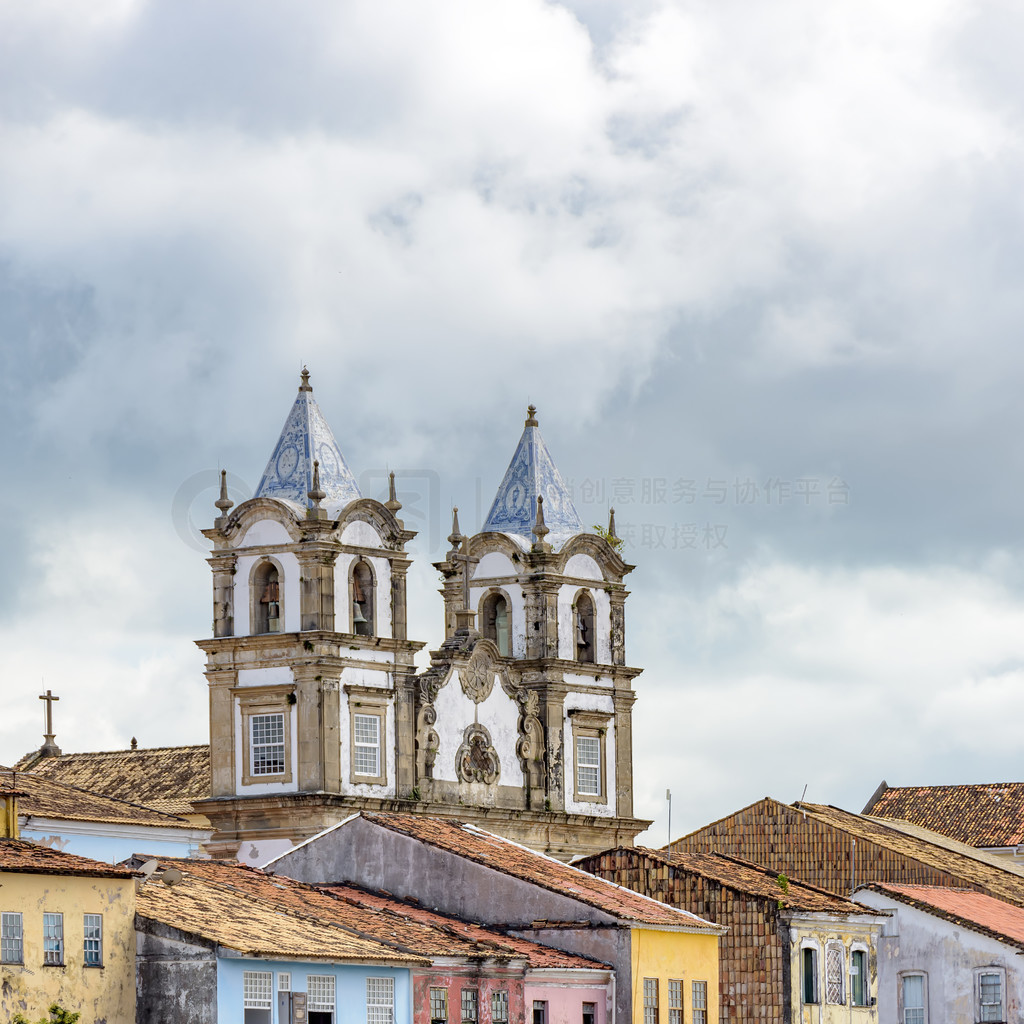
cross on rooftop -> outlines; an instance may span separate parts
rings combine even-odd
[[[44,743],[41,749],[41,753],[55,756],[59,756],[61,752],[59,748],[55,743],[52,715],[52,704],[61,698],[52,694],[51,690],[47,689],[45,694],[39,696],[39,699],[46,702],[45,717]]]

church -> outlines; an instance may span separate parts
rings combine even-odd
[[[204,534],[211,544],[213,635],[200,641],[209,688],[209,784],[191,804],[213,827],[210,854],[262,864],[357,811],[398,811],[466,821],[562,859],[631,843],[650,823],[633,816],[631,711],[638,669],[625,665],[625,577],[634,568],[621,559],[612,516],[607,532],[586,531],[541,435],[533,405],[483,527],[474,536],[461,535],[456,508],[447,556],[433,566],[441,573],[444,633],[425,670],[417,670],[416,656],[426,643],[408,636],[406,583],[412,564],[393,473],[387,502],[363,496],[314,397],[307,370],[253,497],[234,506],[223,478],[216,518]],[[30,770],[48,770],[47,759],[41,750]]]

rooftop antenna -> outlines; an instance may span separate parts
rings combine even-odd
[[[671,791],[667,787],[666,792],[666,799],[668,803],[668,853],[671,858]]]

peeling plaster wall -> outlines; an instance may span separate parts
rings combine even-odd
[[[0,872],[0,911],[22,913],[24,948],[23,964],[0,964],[0,1020],[7,1021],[18,1010],[33,1021],[44,1016],[50,1004],[56,1002],[72,1012],[80,1012],[87,1024],[121,1024],[135,1020],[135,909],[134,880]],[[63,913],[64,965],[43,967],[43,913]],[[84,918],[85,913],[102,915],[102,968],[84,966]]]
[[[253,523],[235,546],[237,548],[264,546],[287,546],[291,544],[292,540],[284,526],[278,521],[271,519],[263,519]]]
[[[884,927],[879,946],[878,965],[879,1021],[898,1020],[898,1001],[901,972],[921,971],[927,974],[927,1024],[957,1024],[976,1021],[975,974],[978,967],[996,967],[1005,969],[1005,1021],[1020,1021],[1024,997],[1024,969],[1021,952],[1015,947],[897,901],[883,894],[863,889],[855,892],[854,901],[870,907],[895,911],[894,915]]]
[[[413,977],[413,1024],[431,1024],[430,988],[444,988],[447,993],[449,1022],[461,1021],[461,992],[464,987],[478,990],[479,1024],[493,1024],[492,999],[495,992],[505,990],[508,994],[508,1020],[514,1024],[524,1020],[525,1005],[524,994],[523,971],[492,964],[466,964],[443,971],[415,973]]]
[[[165,925],[140,917],[137,922],[136,941],[137,968],[136,979],[137,994],[136,1017],[137,1024],[208,1024],[216,1019],[217,979],[216,957],[211,944],[200,943]]]
[[[613,1011],[612,1002],[612,991],[610,983],[600,986],[587,984],[581,981],[556,981],[547,979],[544,971],[533,971],[529,973],[525,991],[525,1005],[531,1009],[535,1000],[545,1001],[548,1005],[547,1024],[581,1024],[584,1001],[593,1003],[595,1008],[595,1024],[607,1024]]]

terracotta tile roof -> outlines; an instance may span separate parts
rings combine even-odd
[[[602,963],[553,949],[416,906],[382,893],[371,893],[352,885],[317,887],[243,865],[220,861],[165,859],[160,866],[175,866],[191,879],[203,883],[243,901],[253,901],[278,913],[337,929],[388,947],[392,956],[461,957],[474,961],[491,960],[503,961],[524,960],[531,967],[551,967],[567,969],[606,969]],[[180,928],[160,910],[150,914],[141,902],[139,912]],[[186,929],[212,938],[234,948],[240,947],[200,929],[200,922]],[[143,894],[158,884],[152,881],[143,888]],[[181,890],[181,882],[173,887],[174,894]],[[236,933],[233,942],[241,941]]]
[[[361,815],[367,820],[425,843],[447,850],[467,859],[594,907],[622,920],[652,927],[673,928],[720,933],[719,927],[685,911],[671,907],[471,825],[440,818],[362,811]]]
[[[196,874],[187,873],[172,887],[150,879],[135,896],[137,916],[167,925],[214,942],[245,955],[269,957],[292,957],[314,960],[351,960],[411,964],[427,964],[424,958],[401,952],[311,915],[301,915],[291,908]]]
[[[817,820],[840,828],[852,835],[901,852],[933,866],[997,896],[1018,903],[1024,903],[1024,869],[1013,863],[1007,858],[989,854],[929,830],[903,822],[859,815],[832,806],[801,804],[797,808],[807,811]]]
[[[211,796],[209,745],[188,746],[69,754],[35,760],[35,753],[26,756],[15,766],[16,770],[50,778],[81,789],[128,801],[171,814],[184,815],[192,814],[192,802]]]
[[[1024,783],[1003,783],[984,785],[958,785],[903,787],[887,787],[865,808],[864,813],[877,817],[901,819],[943,834],[971,846],[980,847],[1012,847],[1024,843]]]
[[[380,893],[371,893],[351,885],[331,885],[323,888],[341,901],[351,903],[356,909],[376,911],[384,928],[392,927],[396,917],[411,928],[423,929],[443,938],[439,948],[431,948],[426,934],[417,948],[431,955],[471,955],[475,957],[492,959],[507,956],[525,959],[528,967],[535,968],[583,969],[607,969],[605,964],[490,929],[478,924],[447,916]],[[455,954],[452,939],[473,949],[473,953]],[[452,945],[452,952],[446,953],[443,948],[445,943]]]
[[[50,875],[81,875],[95,877],[131,878],[134,874],[130,869],[112,865],[45,847],[25,840],[0,838],[0,873],[9,872]]]
[[[120,824],[145,825],[187,829],[195,828],[194,824],[180,817],[118,799],[80,789],[47,777],[0,767],[0,794],[13,790],[21,794],[18,806],[20,815],[35,817]]]
[[[865,887],[889,895],[902,902],[939,915],[958,924],[1012,943],[1024,951],[1024,909],[974,890],[942,887],[875,883]]]
[[[638,848],[639,852],[667,863],[674,869],[696,874],[746,895],[768,899],[783,906],[786,910],[838,914],[864,914],[866,908],[828,891],[787,877],[785,891],[780,884],[778,873],[743,860],[716,853],[674,853],[669,861],[661,852]]]

